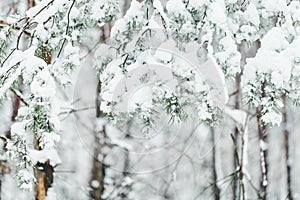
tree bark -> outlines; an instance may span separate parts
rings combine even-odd
[[[267,147],[268,141],[268,137],[266,131],[266,126],[261,122],[262,112],[262,106],[260,106],[256,108],[256,115],[258,131],[258,134],[260,146],[260,159],[261,175],[260,188],[261,198],[262,200],[266,200],[267,198],[268,178],[268,151]],[[262,86],[262,97],[265,97],[265,83],[263,83]]]
[[[95,200],[100,200],[102,199],[101,195],[103,194],[104,188],[105,167],[101,159],[100,161],[98,156],[102,154],[101,150],[103,147],[105,145],[100,143],[100,138],[105,138],[106,132],[105,125],[103,125],[102,130],[99,132],[95,132],[94,135],[94,144],[92,170],[92,172],[90,180],[90,185],[91,189],[90,193],[90,197]],[[99,119],[104,117],[104,113],[100,110],[101,102],[100,96],[101,90],[101,84],[100,77],[98,77],[98,80],[96,90],[96,97],[95,101],[96,113],[96,119]],[[100,27],[101,34],[99,42],[101,43],[105,43],[106,39],[105,31],[104,27]],[[92,183],[96,181],[97,183],[97,187]],[[109,33],[107,34],[110,34],[110,30],[109,28]]]
[[[285,155],[286,171],[287,175],[286,179],[287,187],[287,193],[288,191],[287,199],[292,200],[294,199],[292,191],[291,174],[290,156],[289,137],[290,133],[288,129],[287,122],[288,124],[287,117],[287,113],[286,104],[287,106],[286,99],[286,95],[285,93],[282,97],[282,99],[284,106],[282,110],[283,121],[282,125],[283,127],[284,139]]]
[[[214,199],[216,200],[220,200],[220,190],[217,184],[218,180],[217,176],[216,163],[216,150],[215,133],[214,128],[211,128],[211,141],[213,146],[212,151],[212,173],[213,183],[213,187]]]
[[[101,151],[103,144],[100,143],[100,137],[104,137],[106,133],[105,130],[105,125],[103,125],[102,130],[100,133],[95,132],[94,137],[94,149],[93,158],[92,169],[92,173],[90,181],[90,186],[92,190],[90,191],[90,195],[92,199],[97,200],[102,200],[101,195],[103,194],[104,188],[105,167],[101,160],[98,159],[102,152]],[[101,82],[99,79],[98,82],[96,92],[96,103],[95,101],[96,107],[96,118],[98,119],[104,116],[103,111],[102,113],[100,109],[101,101],[99,95],[101,91]],[[97,182],[97,185],[93,184],[93,182]]]
[[[234,141],[235,145],[233,151],[233,157],[234,171],[236,171],[239,167],[239,166],[238,159],[239,161],[238,154],[234,151],[237,151],[234,149],[238,149],[239,143],[239,131],[237,127],[235,127],[234,130]],[[239,108],[240,110],[240,95],[241,91],[240,90],[241,78],[241,74],[237,74],[236,77],[236,91],[235,100],[235,104],[234,108],[238,110]],[[238,173],[236,173],[233,177],[233,200],[239,200],[239,182]]]
[[[44,200],[46,196],[46,190],[44,181],[45,177],[45,173],[41,170],[40,171],[40,166],[37,164],[34,168],[34,173],[37,183],[35,187],[36,194],[35,195],[35,199],[38,200]],[[40,146],[39,148],[39,143],[37,133],[37,131],[34,131],[34,149],[39,150],[41,150]]]
[[[243,176],[241,166],[239,166],[239,159],[238,154],[235,149],[239,149],[241,141],[242,143],[244,142],[244,138],[242,137],[241,139],[240,135],[241,135],[239,130],[237,126],[234,129],[234,140],[235,146],[233,150],[233,157],[234,171],[238,170],[239,168],[239,172],[234,175],[233,178],[233,200],[240,200],[240,196],[241,192],[243,197],[244,195],[244,186],[242,181],[241,183]],[[235,80],[236,87],[235,102],[234,108],[237,110],[241,110],[241,78],[246,62],[246,58],[245,43],[243,42],[240,44],[238,44],[237,48],[241,55],[240,64],[241,72],[236,75]],[[240,156],[241,154],[241,159],[242,159],[243,149],[241,149]],[[242,160],[241,161],[242,164]]]

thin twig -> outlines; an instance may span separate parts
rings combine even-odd
[[[29,104],[21,97],[21,95],[17,93],[14,89],[10,88],[10,92],[11,91],[19,98],[21,102],[25,104],[25,106],[27,106],[28,108]]]
[[[67,25],[65,33],[66,37],[68,35],[70,23],[70,14],[73,7],[75,3],[75,0],[73,0],[71,5],[68,11],[67,16]],[[57,56],[58,59],[62,51],[64,46],[67,39],[65,38],[64,37],[63,43],[61,47]]]

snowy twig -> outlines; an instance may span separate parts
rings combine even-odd
[[[25,104],[25,106],[27,106],[28,108],[29,104],[20,96],[22,95],[18,94],[18,92],[11,88],[10,87],[10,91],[11,91],[19,98],[21,102]]]
[[[65,34],[66,37],[68,34],[70,23],[70,14],[73,7],[75,3],[75,0],[73,0],[71,5],[68,11],[67,16],[67,24]],[[63,44],[62,43],[61,47],[58,53],[57,57],[58,59],[62,51],[64,46],[67,39],[65,38],[64,37]]]

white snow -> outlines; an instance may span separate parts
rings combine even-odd
[[[47,197],[46,195],[45,200],[56,200],[57,198],[56,192],[55,191],[53,187],[49,188],[48,187],[47,193]]]
[[[91,186],[94,188],[98,188],[100,185],[99,181],[95,180],[91,181]]]
[[[268,143],[267,143],[262,140],[259,141],[260,144],[260,148],[264,151],[268,149]]]
[[[42,41],[46,41],[46,40],[48,37],[48,31],[46,31],[46,30],[42,24],[38,24],[36,28],[34,29],[35,31],[35,35],[39,37]]]
[[[152,103],[152,93],[153,93],[151,85],[141,85],[141,86],[137,88],[133,91],[132,92],[128,100],[128,109],[129,111],[133,111],[137,108],[137,104],[141,105],[144,108],[150,108],[153,106]]]
[[[268,112],[262,115],[261,119],[264,123],[269,124],[280,126],[282,119],[282,117],[280,113],[276,113],[276,112],[275,112],[272,111]]]
[[[294,22],[295,21],[300,21],[300,2],[298,1],[291,1],[289,7],[288,5],[289,12]]]
[[[163,8],[161,3],[160,0],[154,0],[153,2],[153,6],[159,13],[166,23],[167,25],[168,28],[169,26],[169,19],[164,11],[164,8]]]
[[[71,20],[72,19],[76,18],[80,15],[80,11],[75,7],[73,7],[71,11],[69,16]]]
[[[25,128],[26,124],[26,120],[24,123],[24,121],[22,122],[16,122],[11,126],[11,130],[12,134],[16,134],[20,136],[26,136],[26,132]]]
[[[202,1],[196,0],[189,0],[188,8],[189,6],[189,8],[191,7],[197,9],[201,9],[203,6],[211,4],[210,3],[210,1],[208,0],[200,0]]]
[[[17,176],[19,176],[21,180],[20,183],[20,188],[31,191],[33,188],[33,182],[35,179],[33,172],[33,169],[21,169],[17,174]]]
[[[60,136],[57,134],[53,132],[46,132],[42,133],[41,141],[41,145],[45,148],[47,149],[52,148],[56,146],[60,139]]]
[[[91,16],[92,18],[97,20],[101,20],[105,17],[106,11],[107,10],[105,10],[108,5],[108,1],[106,0],[104,1],[95,1],[95,2],[92,7],[92,11],[91,9],[92,14]]]
[[[34,78],[31,84],[30,85],[31,92],[38,97],[48,98],[54,96],[56,91],[55,88],[55,83],[53,78],[50,74],[47,68],[45,68],[39,72],[38,73]]]
[[[284,81],[285,81],[283,76],[277,71],[273,71],[271,74],[271,80],[273,84],[278,86],[280,87],[284,87]]]
[[[261,48],[265,50],[278,51],[280,51],[286,48],[288,45],[289,44],[287,40],[286,39],[284,32],[280,27],[273,27],[262,39],[261,44]]]
[[[287,5],[286,0],[264,0],[263,2],[262,0],[262,4],[267,10],[267,11],[271,12],[275,12],[275,13],[280,11],[285,12],[287,11]]]
[[[263,182],[263,186],[267,186],[268,185],[268,181],[264,178]]]
[[[210,5],[207,12],[207,16],[208,20],[220,27],[222,27],[222,28],[226,26],[226,21],[227,17],[225,13],[225,5],[219,1],[220,2],[215,2]]]
[[[231,117],[234,121],[238,123],[238,124],[243,126],[244,125],[246,120],[247,114],[245,111],[234,109],[232,109],[228,107],[225,108],[225,113]]]
[[[291,65],[292,67],[291,61],[288,57],[283,54],[285,53],[276,53],[278,52],[267,50],[262,49],[258,50],[257,55],[253,58],[249,58],[247,59],[247,63],[245,67],[245,72],[243,78],[243,82],[254,80],[256,75],[254,74],[257,72],[262,74],[265,73],[270,73],[274,71],[278,71],[282,76],[282,80],[289,80],[291,73]]]
[[[36,15],[40,10],[47,6],[47,4],[48,4],[52,1],[50,0],[45,0],[39,3],[35,6],[31,8],[26,11],[26,15],[31,18],[32,17]]]
[[[180,0],[181,1],[175,0],[169,0],[166,5],[166,10],[167,8],[168,13],[173,13],[171,14],[177,15],[181,13],[185,10],[186,10],[184,3]]]
[[[259,15],[256,7],[253,3],[249,3],[248,7],[247,8],[244,12],[243,14],[245,18],[246,19],[248,20],[253,24],[258,27],[260,23]]]
[[[52,149],[51,149],[45,148],[47,149],[39,150],[35,150],[33,149],[29,150],[29,156],[32,162],[35,163],[39,162],[44,163],[48,160],[50,160],[50,164],[53,166],[60,164],[61,164],[61,160],[56,150]]]

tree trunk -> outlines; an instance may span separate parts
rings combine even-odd
[[[243,144],[245,138],[241,138],[240,135],[241,135],[238,128],[236,126],[234,129],[234,140],[235,146],[233,150],[233,156],[234,170],[235,172],[238,168],[240,173],[236,173],[233,177],[233,200],[240,200],[240,196],[241,192],[243,197],[244,195],[244,186],[242,181],[241,183],[243,176],[241,166],[239,166],[239,161],[238,152],[236,152],[236,149],[240,149],[240,143],[242,142]],[[245,43],[243,42],[237,46],[237,48],[241,55],[240,64],[241,72],[236,75],[235,80],[236,86],[235,103],[234,107],[237,111],[241,109],[241,78],[246,62],[246,56]],[[242,160],[243,149],[241,149],[240,155]],[[240,139],[243,140],[240,142]]]
[[[104,188],[105,167],[101,160],[98,159],[102,152],[101,151],[103,144],[100,143],[100,137],[104,137],[106,133],[105,130],[105,125],[102,125],[104,126],[100,128],[103,129],[99,132],[94,134],[94,149],[93,158],[92,169],[92,173],[90,181],[90,186],[92,190],[90,191],[90,195],[92,199],[97,200],[102,200],[101,196],[103,192]],[[101,91],[101,82],[99,79],[98,82],[96,92],[96,103],[95,101],[96,107],[96,118],[98,119],[104,116],[100,109],[101,101],[99,95]]]
[[[256,114],[258,130],[258,134],[260,146],[260,157],[261,177],[260,188],[261,198],[262,200],[266,200],[267,198],[268,177],[268,148],[267,150],[268,139],[266,131],[266,126],[262,124],[261,120],[262,114],[262,106],[260,106],[256,108]],[[265,83],[263,83],[262,86],[262,97],[265,97]]]
[[[214,199],[216,200],[220,200],[220,190],[217,184],[218,178],[217,178],[216,161],[216,149],[215,144],[216,146],[215,139],[215,133],[214,128],[211,128],[211,141],[213,146],[212,151],[212,173],[213,183],[213,187]]]
[[[44,200],[46,196],[46,190],[44,181],[45,175],[45,173],[39,168],[38,164],[37,164],[34,169],[34,173],[37,183],[36,187],[35,188],[36,193],[35,198],[37,200]],[[38,138],[37,133],[37,131],[34,131],[34,149],[39,150],[40,150]]]
[[[234,130],[234,142],[233,157],[234,171],[235,171],[239,168],[239,164],[238,160],[239,160],[236,150],[239,149],[239,137],[240,139],[239,131],[237,127],[235,127]],[[240,110],[240,92],[241,94],[240,88],[241,80],[241,76],[242,75],[238,74],[236,76],[236,89],[235,102],[235,106],[234,108],[238,110],[239,108]],[[233,200],[239,200],[239,182],[238,173],[235,173],[233,177]]]
[[[289,141],[289,137],[290,133],[287,126],[287,113],[286,104],[287,106],[286,99],[286,95],[285,93],[282,97],[283,102],[284,106],[282,111],[283,121],[282,125],[283,127],[284,138],[285,156],[286,167],[287,175],[287,193],[288,191],[287,199],[292,200],[294,199],[292,191],[291,180],[291,169],[290,160],[289,153],[290,155]]]

